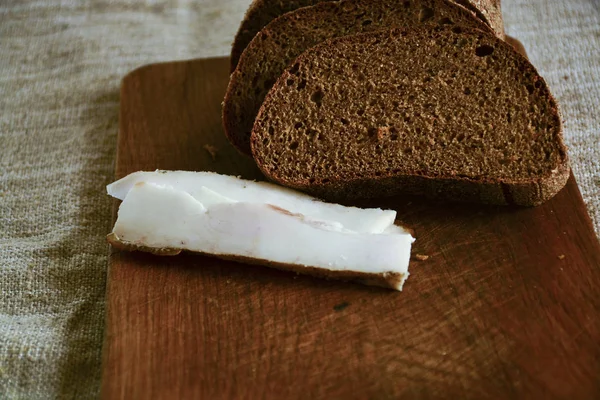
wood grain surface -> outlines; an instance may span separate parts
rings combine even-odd
[[[107,335],[104,351],[102,398],[107,399],[355,399],[420,398],[481,399],[491,398],[600,399],[600,248],[575,181],[571,176],[566,188],[548,203],[534,209],[435,203],[418,198],[396,198],[360,204],[397,209],[400,220],[415,229],[417,240],[412,254],[428,255],[427,261],[411,260],[410,276],[402,292],[325,280],[189,254],[164,258],[139,253],[111,252],[108,283]],[[134,71],[123,80],[116,179],[138,170],[170,169],[209,170],[251,178],[261,178],[252,161],[238,154],[224,139],[220,119],[221,103],[228,77],[228,59],[220,58],[152,65]]]

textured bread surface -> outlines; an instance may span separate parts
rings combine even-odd
[[[230,72],[234,71],[241,55],[244,50],[257,33],[271,21],[284,14],[302,7],[311,6],[323,1],[332,1],[330,0],[293,0],[289,1],[281,0],[254,0],[249,7],[240,26],[233,42],[230,60]],[[500,7],[500,0],[447,0],[461,5],[472,11],[492,28],[497,35],[502,38],[504,34],[503,22]]]
[[[258,32],[270,22],[280,16],[288,12],[304,7],[314,5],[322,1],[333,1],[331,0],[254,0],[250,5],[241,23],[233,43],[230,60],[230,71],[233,72],[237,66],[240,56],[246,47]]]
[[[294,59],[308,49],[328,39],[358,33],[405,26],[422,25],[448,25],[459,24],[491,31],[489,27],[468,10],[444,0],[414,0],[407,2],[392,0],[371,0],[353,1],[347,0],[339,2],[327,2],[293,11],[275,20],[257,34],[244,52],[236,70],[231,76],[223,107],[223,122],[225,133],[232,144],[245,154],[250,154],[250,134],[258,111],[267,93],[278,78]],[[305,84],[300,80],[299,86]]]
[[[455,2],[476,13],[476,15],[490,26],[498,37],[503,39],[505,36],[503,20],[501,9],[501,0],[454,0]]]
[[[564,186],[569,175],[566,149],[562,140],[562,127],[557,105],[546,84],[529,62],[505,42],[486,32],[456,26],[395,29],[334,39],[311,49],[298,58],[278,80],[262,106],[252,133],[252,150],[257,163],[266,176],[282,184],[333,200],[361,197],[376,197],[404,193],[424,194],[443,198],[497,204],[537,205],[550,198]]]

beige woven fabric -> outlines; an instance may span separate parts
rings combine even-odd
[[[138,0],[1,0],[0,5],[0,398],[19,399],[58,398],[95,398],[99,391],[107,257],[106,233],[110,230],[110,203],[103,188],[113,176],[117,128],[120,78],[133,68],[151,62],[220,55],[225,55],[249,0]],[[573,167],[598,232],[600,232],[600,168],[597,160],[600,155],[600,8],[598,0],[503,0],[507,31],[523,41],[534,63],[549,82],[562,106]]]

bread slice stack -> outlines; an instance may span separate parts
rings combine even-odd
[[[278,0],[254,0],[247,11],[236,35],[233,43],[230,61],[231,65],[231,72],[233,72],[237,66],[240,57],[244,50],[259,31],[272,21],[282,15],[300,8],[311,6],[324,1],[333,1],[331,0],[288,0],[284,1]],[[502,38],[504,37],[504,30],[501,10],[500,7],[500,0],[449,0],[469,10],[492,28],[497,35]],[[408,3],[410,7],[410,1],[403,1],[404,4]]]
[[[445,199],[496,204],[538,205],[551,198],[565,185],[570,173],[558,107],[545,82],[528,60],[505,42],[499,0],[379,0],[349,0],[319,3],[300,8],[273,7],[270,14],[264,11],[270,0],[257,0],[249,11],[234,45],[232,60],[233,71],[223,105],[223,123],[228,138],[242,153],[251,154],[264,174],[275,182],[335,201],[410,193]],[[247,45],[236,63],[234,54],[244,47],[242,31],[246,37],[253,30],[261,29]],[[301,1],[294,4],[301,6],[314,2]]]

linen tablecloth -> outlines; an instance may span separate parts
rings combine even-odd
[[[99,394],[101,353],[104,330],[105,292],[108,248],[104,237],[110,230],[110,201],[103,187],[113,179],[117,132],[120,80],[127,72],[143,64],[169,60],[228,55],[230,43],[250,0],[86,0],[1,0],[0,5],[0,398],[19,399],[56,398],[94,398]],[[562,106],[566,138],[574,171],[598,234],[600,222],[600,0],[502,0],[507,32],[521,40]]]

